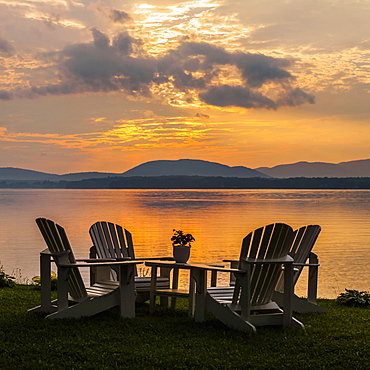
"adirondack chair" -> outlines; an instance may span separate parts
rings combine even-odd
[[[290,250],[289,255],[293,257],[294,261],[294,270],[293,283],[296,284],[305,266],[309,267],[308,276],[308,281],[307,300],[300,298],[294,294],[292,303],[293,307],[293,311],[300,313],[319,312],[326,313],[327,309],[323,307],[317,306],[316,302],[317,298],[318,270],[319,265],[317,255],[311,251],[321,231],[321,227],[318,225],[308,225],[295,230],[295,237]],[[273,295],[273,299],[281,306],[283,306],[283,296],[284,288],[282,279],[280,279]]]
[[[247,235],[243,240],[239,261],[237,269],[225,268],[227,272],[233,271],[236,281],[234,286],[207,288],[204,308],[229,327],[239,330],[256,332],[256,326],[269,325],[277,325],[303,327],[302,323],[292,317],[292,311],[291,302],[294,290],[293,283],[293,259],[288,254],[294,235],[292,228],[285,224],[277,223],[262,227]],[[280,308],[276,303],[272,301],[272,295],[283,273],[284,275],[284,309]],[[218,272],[224,270],[220,268]]]
[[[124,229],[119,225],[109,222],[103,221],[98,221],[91,226],[89,232],[94,246],[90,250],[90,258],[112,258],[118,260],[129,257],[133,260],[135,260],[135,255],[132,235],[128,230]],[[137,277],[137,272],[135,269],[135,286],[137,294],[136,301],[139,302],[143,302],[149,299],[150,295],[150,287],[151,277]],[[157,279],[157,287],[165,289],[170,287],[169,269],[161,269],[161,275]],[[148,258],[143,258],[140,260],[173,260],[173,257],[166,257],[162,258],[158,257],[152,257]],[[91,281],[95,281],[95,275],[102,269],[92,268]],[[116,274],[113,272],[113,279],[115,279]],[[166,303],[162,298],[162,303],[166,305]],[[109,274],[109,270],[104,273]]]
[[[128,260],[118,262],[110,260],[97,263],[90,263],[85,260],[76,260],[74,256],[64,228],[50,220],[43,218],[38,218],[36,222],[43,236],[48,248],[41,252],[40,260],[41,278],[41,305],[28,311],[49,313],[46,318],[78,318],[82,316],[90,316],[111,308],[115,306],[120,306],[121,315],[125,317],[135,317],[134,267],[141,262]],[[92,286],[86,288],[79,271],[79,267],[105,266],[118,267],[119,277],[119,282],[106,280],[97,282]],[[58,299],[51,302],[51,284],[50,280],[51,264],[51,258],[56,263],[58,279],[57,289],[58,293]]]
[[[319,265],[317,255],[311,251],[321,231],[321,227],[318,225],[307,225],[309,226],[304,226],[294,231],[294,238],[288,254],[294,258],[294,273],[293,282],[295,286],[301,274],[304,267],[308,266],[309,270],[308,275],[308,286],[307,301],[294,295],[292,299],[293,311],[298,313],[319,312],[327,312],[327,309],[316,305],[317,294],[318,270]],[[283,279],[281,276],[273,295],[273,300],[281,306],[283,306]],[[231,267],[235,267],[239,264],[237,260],[223,260],[231,263]],[[235,277],[232,273],[230,282],[232,286],[235,281]]]

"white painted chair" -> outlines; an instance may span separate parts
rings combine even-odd
[[[319,312],[326,313],[327,309],[317,305],[318,268],[319,264],[318,257],[312,250],[321,231],[321,227],[318,225],[308,225],[295,230],[294,234],[295,234],[294,240],[290,249],[289,255],[293,257],[294,274],[293,281],[294,285],[296,284],[302,272],[304,267],[308,267],[308,275],[307,300],[300,298],[296,295],[293,296],[293,311],[300,313]],[[274,293],[273,298],[280,306],[283,306],[283,295],[284,289],[282,279],[278,283]]]
[[[294,295],[292,303],[294,312],[302,313],[317,312],[326,313],[327,309],[317,305],[318,268],[319,264],[318,257],[312,250],[321,231],[321,227],[318,225],[306,225],[294,231],[294,238],[288,254],[294,259],[294,272],[293,283],[296,284],[302,272],[304,267],[308,267],[308,277],[307,300]],[[273,300],[281,306],[283,306],[283,280],[281,277],[273,295]],[[224,262],[230,262],[232,267],[238,267],[238,260],[224,260]],[[232,286],[235,282],[235,278],[232,273],[230,283]]]
[[[78,318],[82,316],[90,316],[111,308],[115,306],[120,306],[120,314],[125,317],[135,317],[135,309],[134,268],[141,261],[102,261],[98,263],[91,263],[87,260],[76,260],[74,256],[64,228],[50,220],[43,218],[38,218],[36,222],[46,243],[48,248],[41,252],[40,260],[41,288],[41,305],[28,311],[49,313],[46,318]],[[79,267],[108,266],[118,268],[119,281],[113,281],[107,280],[99,281],[90,287],[86,288],[80,274]],[[51,285],[50,276],[52,259],[56,263],[58,280],[57,286],[58,294],[58,300],[51,301]]]
[[[302,323],[292,317],[292,298],[294,290],[293,281],[293,259],[288,254],[294,235],[292,228],[285,224],[277,223],[262,227],[247,235],[243,240],[240,256],[237,268],[232,270],[236,279],[235,286],[225,287],[206,288],[205,309],[229,327],[243,331],[256,331],[256,326],[269,325],[277,325],[303,327]],[[284,310],[272,301],[272,295],[283,273],[284,279]],[[231,269],[225,269],[228,273]],[[218,271],[222,271],[221,267]]]
[[[117,260],[128,257],[135,261],[135,255],[132,235],[128,230],[124,229],[119,225],[110,222],[102,221],[98,221],[91,226],[89,232],[94,246],[90,250],[90,257],[99,259],[104,258],[111,258]],[[135,286],[137,294],[136,302],[142,302],[148,300],[150,295],[150,288],[151,280],[150,276],[140,277],[135,273]],[[160,275],[157,279],[157,288],[167,289],[170,286],[169,269],[161,269]],[[173,260],[173,257],[147,257],[145,258],[140,258],[140,260]],[[91,281],[95,282],[95,275],[99,270],[96,268],[92,268]],[[117,275],[113,272],[113,279]]]

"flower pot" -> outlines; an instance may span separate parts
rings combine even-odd
[[[174,246],[173,249],[173,256],[176,262],[179,263],[186,263],[188,260],[190,256],[190,247],[184,246]]]

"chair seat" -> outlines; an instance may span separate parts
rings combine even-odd
[[[96,296],[109,293],[111,291],[116,290],[119,284],[118,281],[109,280],[105,280],[94,284],[90,287],[86,289],[88,296]],[[150,287],[150,277],[135,277],[135,287],[137,291],[147,291]],[[157,287],[160,288],[165,288],[163,289],[169,288],[170,284],[169,279],[165,277],[157,277]]]
[[[232,302],[234,291],[234,286],[230,287],[229,286],[225,287],[212,287],[207,289],[207,293],[215,300],[219,303],[225,305],[232,305]],[[271,301],[272,302],[259,306],[251,306],[249,309],[255,313],[261,311],[265,312],[270,311],[274,311],[281,312],[280,308],[275,302]],[[241,309],[240,305],[234,305],[232,306],[234,311],[240,311]],[[239,296],[240,298],[240,293]]]
[[[110,280],[108,281],[101,281],[92,285],[92,286],[86,288],[87,295],[90,297],[94,297],[103,295],[108,294],[113,291],[117,289],[119,285],[119,281],[114,281]]]
[[[130,232],[119,225],[104,221],[98,221],[90,227],[89,232],[94,246],[90,250],[90,258],[109,258],[118,259],[130,257],[132,261],[135,260],[134,246],[132,236]],[[136,302],[143,302],[148,299],[151,285],[151,277],[145,276],[141,277],[135,276]],[[166,277],[161,276],[157,278],[157,289],[168,289],[170,286],[170,281],[168,276]],[[115,279],[116,274],[114,273],[109,277]],[[91,280],[95,283],[95,278]],[[137,270],[135,274],[137,275]]]
[[[136,265],[142,262],[132,260],[118,261],[103,261],[98,264],[101,270],[109,272],[112,267],[116,268],[120,276],[120,281],[112,281],[108,278],[97,281],[89,287],[85,286],[80,271],[81,267],[91,268],[97,265],[88,261],[76,261],[66,233],[63,227],[46,218],[37,218],[36,222],[48,248],[40,253],[41,299],[41,305],[33,308],[28,311],[48,313],[47,318],[53,319],[62,318],[78,318],[84,316],[92,316],[116,306],[120,306],[120,314],[124,317],[135,317],[135,296],[134,276]],[[58,299],[51,301],[51,283],[50,278],[52,261],[56,263],[58,276],[57,293]]]
[[[257,326],[273,325],[303,327],[302,323],[292,317],[292,312],[288,309],[284,311],[272,300],[272,295],[281,275],[284,273],[284,287],[286,287],[285,298],[290,301],[293,291],[293,258],[287,255],[294,236],[293,229],[288,225],[280,223],[275,223],[260,228],[248,234],[243,240],[238,265],[235,276],[236,282],[234,286],[218,287],[207,287],[204,303],[205,309],[211,313],[228,327],[243,331],[255,332]]]
[[[135,287],[137,291],[150,291],[151,279],[150,277],[135,277]],[[159,289],[166,289],[170,287],[170,282],[169,278],[165,277],[158,277],[156,287]]]

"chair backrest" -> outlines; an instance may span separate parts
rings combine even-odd
[[[274,223],[257,229],[246,236],[243,240],[239,262],[239,268],[243,268],[243,258],[270,259],[280,258],[288,255],[293,238],[293,229],[288,225],[281,223]],[[263,264],[259,265],[252,265],[250,277],[251,287],[251,305],[254,306],[262,305],[270,302],[277,283],[282,275],[282,266],[274,264]]]
[[[295,263],[306,263],[310,255],[316,241],[321,231],[321,227],[318,225],[308,225],[300,228],[294,231],[294,239],[290,249],[289,254],[293,258]],[[304,266],[296,266],[295,269],[293,281],[295,285],[300,276]],[[283,282],[281,278],[276,289],[279,291],[283,291]]]
[[[75,263],[76,261],[64,228],[48,219],[42,218],[37,218],[36,221],[41,233],[50,252],[53,256],[55,262],[58,267],[59,261],[58,252],[69,251],[68,256],[69,263]],[[87,295],[84,283],[79,270],[76,266],[71,269],[68,281],[69,295],[75,299],[80,299],[86,297]]]
[[[100,258],[118,258],[131,257],[131,259],[135,259],[135,255],[134,250],[132,236],[130,232],[119,225],[110,222],[102,221],[98,221],[90,227],[89,231],[94,247],[95,245],[97,256]]]
[[[291,249],[289,253],[294,259],[294,263],[306,263],[307,259],[308,259],[316,241],[321,231],[321,227],[318,225],[308,225],[301,228],[295,231],[296,236],[293,244]],[[298,266],[294,278],[295,283],[297,281],[303,269],[303,266]]]

